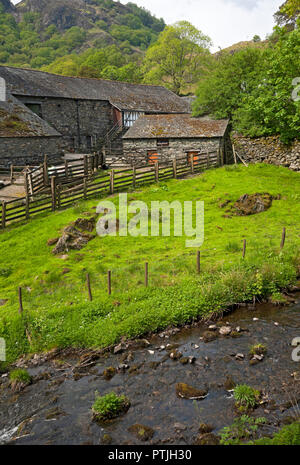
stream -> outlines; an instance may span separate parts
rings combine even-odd
[[[231,425],[236,417],[233,395],[224,384],[228,376],[237,384],[247,384],[263,392],[265,401],[251,414],[256,417],[266,417],[268,424],[262,427],[261,435],[271,434],[283,426],[289,417],[296,413],[295,405],[300,399],[300,363],[292,360],[292,340],[300,335],[300,293],[295,295],[295,302],[287,307],[261,304],[252,309],[242,307],[225,316],[221,321],[191,325],[180,330],[171,330],[153,335],[141,341],[119,354],[107,353],[83,370],[74,370],[74,366],[78,363],[79,355],[63,353],[41,362],[37,357],[28,362],[28,371],[34,378],[34,383],[17,394],[9,388],[7,375],[0,375],[0,444],[100,444],[109,437],[112,444],[144,444],[128,431],[129,427],[137,423],[153,428],[155,434],[148,444],[192,445],[199,435],[199,425],[203,423],[212,425],[214,434],[218,434],[223,427]],[[112,391],[127,395],[132,405],[126,414],[107,424],[100,426],[92,420],[92,408],[96,390],[101,396]],[[185,383],[196,388],[208,390],[208,396],[202,400],[195,401],[178,397],[175,388],[177,383]],[[256,343],[263,343],[269,348],[264,360],[254,365],[250,365],[248,356],[250,346]],[[193,363],[184,364],[169,357],[171,348],[181,352],[184,357],[193,357]],[[216,339],[210,342],[204,342],[203,336],[211,324],[217,324]],[[219,335],[219,328],[227,324],[235,331],[235,337]],[[109,367],[117,367],[117,372],[110,381],[103,377],[103,370]]]

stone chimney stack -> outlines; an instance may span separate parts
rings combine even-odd
[[[6,91],[6,82],[4,78],[0,77],[0,101],[5,102],[6,102],[6,96],[7,98]]]

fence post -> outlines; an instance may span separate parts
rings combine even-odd
[[[246,252],[247,242],[245,238],[243,241],[243,259],[244,259],[246,255]]]
[[[112,291],[111,280],[111,272],[109,269],[108,274],[108,295],[111,295]]]
[[[177,158],[173,159],[172,164],[173,162],[173,176],[176,180],[177,178],[177,159],[175,159]]]
[[[235,145],[234,144],[232,145],[234,158],[234,163],[237,164],[237,158],[235,149]]]
[[[88,159],[87,155],[84,155],[84,176],[87,176],[88,174]]]
[[[19,305],[19,314],[22,314],[23,312],[23,308],[22,293],[22,289],[20,286],[18,289]]]
[[[148,287],[149,281],[149,266],[147,261],[145,264],[145,287]]]
[[[201,256],[200,251],[197,251],[197,273],[200,274],[201,268],[200,270],[201,266]]]
[[[57,208],[60,209],[61,205],[61,186],[60,184],[56,186],[57,196]]]
[[[83,192],[84,200],[88,199],[87,198],[87,179],[88,178],[84,177],[83,182]]]
[[[55,211],[56,209],[56,178],[57,177],[53,176],[51,178],[51,188],[52,206],[52,211]]]
[[[2,201],[2,208],[1,225],[2,229],[4,229],[6,225],[6,202],[4,201]]]
[[[13,184],[14,180],[14,165],[11,165],[10,168],[10,183]]]
[[[157,160],[155,163],[155,180],[158,184],[159,180],[159,163]]]
[[[135,190],[136,182],[136,168],[137,167],[133,166],[133,172],[132,177],[133,175],[132,182],[133,187]]]
[[[282,233],[282,238],[280,247],[282,251],[283,247],[284,248],[286,237],[286,229],[284,226]]]
[[[90,277],[89,273],[87,273],[86,278],[88,292],[89,296],[89,300],[92,301],[93,299],[92,294],[90,281]]]
[[[191,155],[191,171],[193,175],[194,173],[194,155]]]
[[[112,169],[110,173],[110,194],[113,194],[114,192],[114,170]]]
[[[64,163],[65,167],[65,177],[67,181],[69,177],[68,161],[66,159]]]
[[[47,155],[44,156],[43,170],[44,182],[44,186],[47,187],[49,186],[49,182],[48,169],[47,159]]]

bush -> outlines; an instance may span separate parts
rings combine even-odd
[[[21,384],[24,387],[30,384],[31,384],[32,379],[30,375],[27,370],[23,369],[16,369],[12,371],[11,370],[9,377],[11,385],[14,386],[17,384]]]

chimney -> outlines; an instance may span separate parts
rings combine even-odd
[[[0,101],[5,102],[6,102],[6,82],[4,78],[0,77]]]

